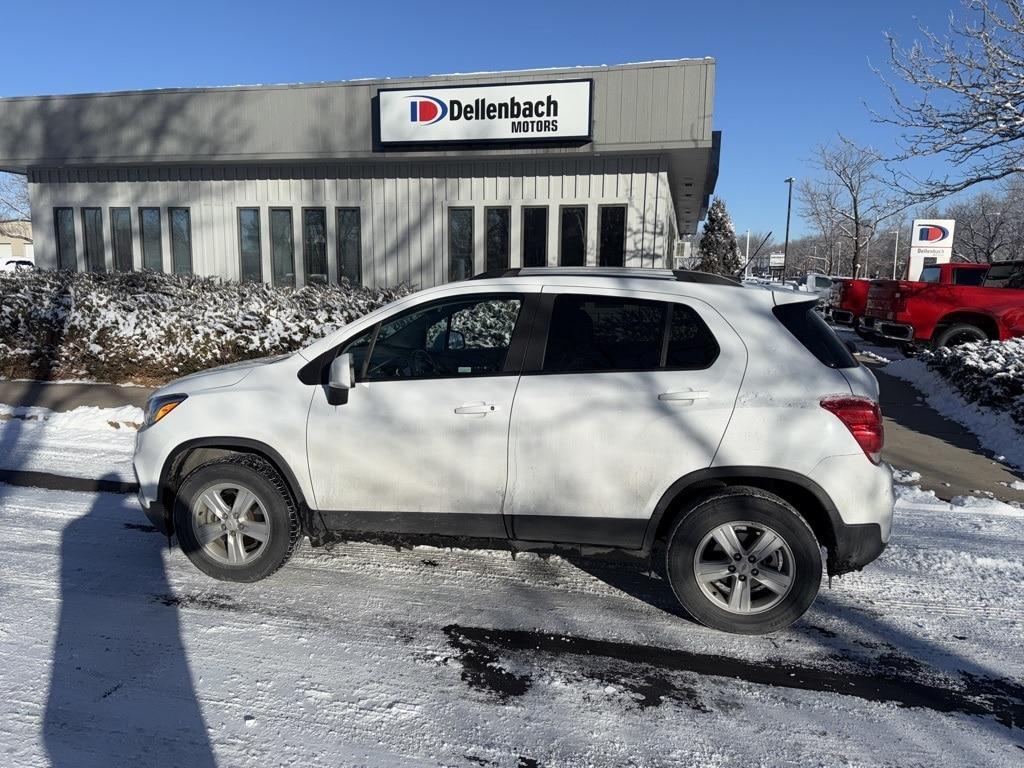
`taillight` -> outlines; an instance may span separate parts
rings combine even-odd
[[[884,443],[884,433],[881,412],[878,403],[868,397],[836,395],[823,398],[820,402],[821,406],[836,415],[848,429],[867,456],[874,463],[879,463]]]

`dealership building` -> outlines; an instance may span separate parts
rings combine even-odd
[[[718,174],[720,134],[712,128],[715,63],[710,58],[608,66],[313,84],[162,90],[0,99],[0,169],[28,175],[36,262],[43,267],[85,270],[151,269],[296,286],[345,280],[373,287],[409,284],[423,288],[495,269],[540,265],[673,267],[678,236],[693,233],[706,211]]]

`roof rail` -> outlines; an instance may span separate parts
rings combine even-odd
[[[739,281],[729,277],[696,271],[633,267],[629,268],[617,267],[559,267],[529,267],[491,270],[472,276],[472,280],[536,276],[550,277],[561,276],[572,276],[663,280],[719,285],[741,286]]]

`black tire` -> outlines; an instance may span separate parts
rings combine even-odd
[[[933,347],[936,349],[944,347],[951,347],[970,342],[985,341],[989,340],[987,333],[977,326],[966,323],[957,323],[943,329],[940,333],[933,338]]]
[[[791,505],[774,494],[753,487],[733,487],[714,492],[700,499],[674,523],[666,545],[665,571],[677,600],[690,615],[705,626],[735,634],[764,634],[784,629],[800,618],[809,608],[818,594],[822,573],[821,549],[813,532],[807,523]],[[702,590],[695,572],[695,557],[702,540],[720,526],[741,521],[767,527],[785,541],[792,553],[791,586],[778,603],[759,612],[735,613],[721,606]],[[765,606],[773,599],[773,593],[751,576],[751,589],[762,595]],[[751,539],[753,545],[760,539]]]
[[[268,577],[285,564],[291,556],[300,538],[301,526],[294,501],[283,479],[269,462],[257,456],[241,455],[199,466],[189,474],[178,490],[173,511],[175,529],[181,548],[196,567],[213,578],[224,581],[243,582],[254,582]],[[260,516],[266,518],[269,539],[262,544],[254,539],[247,539],[248,546],[259,550],[249,563],[231,564],[219,561],[202,546],[193,527],[193,512],[204,492],[215,484],[237,484],[250,490],[261,504]]]

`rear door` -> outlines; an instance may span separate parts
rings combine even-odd
[[[656,293],[612,291],[588,288],[546,287],[538,309],[524,373],[517,388],[510,427],[509,489],[505,501],[505,516],[515,539],[640,547],[650,513],[662,494],[677,478],[710,465],[729,421],[746,364],[746,350],[740,338],[716,311],[701,301]]]

